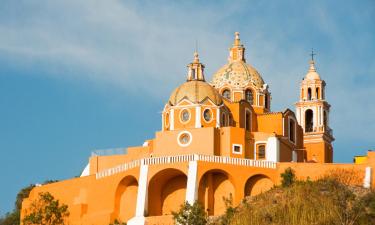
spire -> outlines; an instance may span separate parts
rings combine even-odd
[[[240,34],[239,32],[235,32],[235,37],[234,42],[232,48],[230,48],[230,52],[229,59],[228,57],[229,62],[238,61],[242,61],[246,62],[246,60],[244,56],[245,50],[244,46],[241,44],[240,39]]]
[[[309,63],[310,65],[309,72],[316,72],[315,66],[314,55],[316,55],[313,50],[312,48],[311,52],[310,56],[311,54],[311,59]]]
[[[188,64],[188,74],[187,81],[197,80],[201,81],[205,81],[204,76],[204,70],[205,66],[201,63],[200,63],[198,51],[197,53],[197,49],[194,53],[194,58],[192,63]]]

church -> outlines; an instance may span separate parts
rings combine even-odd
[[[39,192],[49,192],[63,203],[68,205],[69,213],[68,224],[88,224],[97,225],[109,224],[116,220],[132,225],[141,225],[174,224],[171,212],[177,211],[185,201],[192,203],[198,201],[204,208],[208,216],[215,216],[223,214],[226,208],[223,198],[232,198],[235,207],[247,196],[253,196],[266,191],[280,183],[280,174],[290,167],[294,170],[298,179],[317,179],[332,170],[345,169],[356,171],[363,187],[372,188],[375,183],[372,170],[375,165],[375,152],[369,151],[367,156],[360,163],[346,164],[333,163],[333,133],[329,125],[330,104],[326,100],[325,90],[326,84],[317,71],[313,55],[309,63],[307,72],[300,84],[298,100],[295,104],[295,112],[289,109],[279,112],[271,111],[272,97],[270,87],[255,68],[246,62],[245,46],[241,43],[239,33],[236,31],[233,43],[229,50],[228,62],[216,71],[211,81],[205,79],[204,66],[196,51],[187,67],[186,80],[172,92],[164,107],[161,117],[161,130],[156,132],[153,139],[145,141],[142,146],[128,147],[125,154],[102,155],[98,154],[90,157],[87,165],[80,177],[35,187],[22,204],[21,217],[27,214],[31,203],[37,198]]]

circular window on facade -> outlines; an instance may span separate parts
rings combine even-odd
[[[192,137],[190,132],[189,132],[186,131],[182,132],[178,135],[177,140],[179,145],[183,147],[184,147],[188,146],[191,142],[192,141]]]
[[[204,120],[207,122],[210,122],[212,118],[212,111],[209,109],[205,109],[203,113]]]
[[[190,114],[188,110],[186,109],[184,109],[181,113],[181,120],[182,122],[186,122],[189,121],[190,117]]]
[[[230,99],[230,94],[231,96],[230,90],[227,89],[222,92],[222,96],[227,99]]]

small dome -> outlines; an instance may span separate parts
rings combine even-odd
[[[217,89],[224,85],[228,84],[235,87],[242,88],[247,86],[251,84],[257,88],[262,89],[264,84],[265,84],[261,76],[255,68],[241,60],[235,61],[230,62],[219,69],[213,76],[212,83]]]
[[[312,80],[320,80],[320,76],[319,75],[316,71],[315,67],[315,63],[312,59],[310,62],[310,67],[308,72],[305,77],[305,79]]]
[[[221,96],[215,88],[214,88],[209,84],[204,81],[195,80],[191,80],[184,83],[174,90],[169,99],[169,104],[172,105],[177,105],[181,100],[186,99],[192,102],[197,104],[201,103],[208,98],[209,99],[216,105],[221,105],[223,101]]]

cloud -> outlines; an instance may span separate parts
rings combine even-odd
[[[201,3],[203,2],[139,2],[110,0],[106,1],[77,1],[69,0],[43,2],[31,1],[16,2],[5,1],[0,14],[0,63],[10,63],[25,70],[36,70],[60,79],[76,79],[88,81],[99,86],[109,86],[124,90],[129,94],[143,93],[160,101],[164,101],[173,88],[185,80],[186,64],[192,60],[192,55],[197,39],[202,62],[206,64],[207,71],[206,75],[209,79],[213,72],[226,62],[228,48],[232,41],[234,31],[240,31],[242,40],[246,45],[248,62],[256,67],[270,86],[273,96],[273,109],[282,110],[287,107],[294,109],[293,103],[298,100],[299,82],[306,72],[309,51],[312,46],[318,51],[317,68],[327,83],[328,100],[332,105],[331,125],[339,138],[352,137],[360,140],[372,138],[369,132],[358,132],[366,126],[368,131],[375,129],[373,117],[375,110],[373,100],[375,96],[374,85],[375,63],[373,58],[375,33],[371,23],[374,19],[373,3],[351,5],[341,3],[339,9],[332,3],[323,4],[319,2],[305,3],[286,2],[270,4],[266,2],[240,2],[236,4],[229,2]]]

